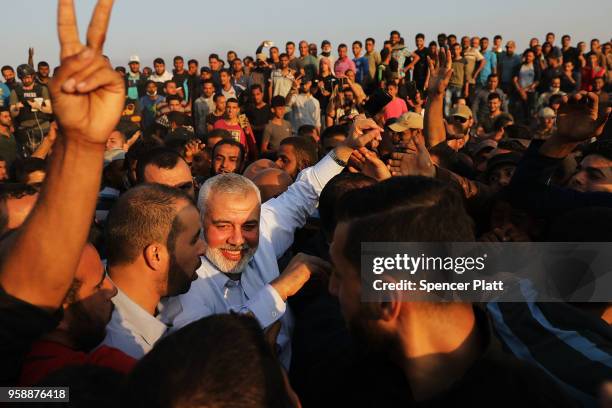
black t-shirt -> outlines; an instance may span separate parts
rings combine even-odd
[[[272,117],[270,106],[267,104],[260,108],[258,108],[253,104],[248,104],[245,109],[245,113],[250,123],[253,130],[258,143],[261,141],[261,137],[264,129],[266,125]]]
[[[578,57],[579,54],[577,49],[574,47],[570,47],[566,50],[562,50],[563,60],[563,62],[571,61],[574,65],[574,68],[577,69],[580,67],[580,63]]]
[[[499,342],[492,332],[486,313],[475,306],[476,319],[484,345],[483,352],[470,368],[445,391],[426,401],[416,401],[413,396],[410,387],[400,366],[385,353],[377,354],[368,350],[354,356],[348,366],[336,361],[329,362],[327,367],[317,367],[317,372],[311,371],[312,385],[312,406],[323,407],[353,406],[366,407],[541,407],[575,407],[580,406],[572,400],[540,369],[519,360],[503,351]]]
[[[418,81],[424,81],[427,75],[428,65],[427,57],[429,56],[429,52],[428,48],[424,48],[420,50],[418,49],[414,52],[420,57],[419,61],[415,64],[413,72],[413,80]]]
[[[0,287],[0,386],[14,385],[17,381],[25,355],[30,349],[32,343],[46,333],[54,329],[59,323],[62,317],[61,309],[52,315],[39,308],[5,293]]]
[[[177,87],[183,88],[184,91],[189,89],[189,82],[190,76],[186,70],[182,74],[178,74],[174,71],[173,77],[173,81],[175,81],[177,85]]]

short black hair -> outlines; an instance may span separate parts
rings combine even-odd
[[[178,220],[175,205],[181,201],[192,203],[192,199],[179,189],[164,185],[152,183],[146,183],[130,189],[117,200],[109,212],[105,231],[106,235],[108,262],[109,266],[128,264],[135,260],[147,246],[155,242],[165,244],[169,250],[173,252],[176,236],[186,227]]]
[[[3,71],[9,70],[10,71],[14,71],[14,68],[12,66],[8,65],[4,65],[0,70],[0,72]]]
[[[420,39],[418,38],[425,40],[425,35],[422,33],[418,33],[417,35],[416,33],[415,39]]]
[[[286,45],[291,45],[295,46],[295,43],[292,41],[287,41],[285,45],[288,46]]]
[[[253,84],[249,89],[250,93],[251,92],[256,89],[257,89],[263,92],[263,89],[261,85],[259,84]]]
[[[455,186],[428,177],[405,176],[392,178],[371,186],[350,191],[342,197],[338,206],[338,222],[349,222],[349,228],[343,254],[356,270],[360,270],[362,242],[471,242],[475,240],[473,221],[466,212],[462,196]]]
[[[372,42],[372,44],[375,44],[376,43],[374,38],[370,37],[368,37],[368,39],[367,37],[365,41],[366,43],[368,42]]]
[[[487,101],[490,101],[494,99],[498,99],[501,100],[500,94],[496,92],[492,92],[488,94]]]
[[[360,48],[364,47],[363,46],[362,42],[358,40],[357,40],[355,41],[354,41],[352,45],[357,45],[355,44],[359,45]]]
[[[181,56],[175,56],[173,59],[174,62],[179,61],[184,61],[184,58]]]
[[[189,59],[188,61],[188,65],[195,64],[197,67],[199,64],[198,60],[194,59]]]
[[[232,74],[231,73],[230,69],[226,68],[223,68],[219,70],[219,74],[224,73],[231,77]]]
[[[277,95],[271,98],[271,107],[273,108],[282,106],[286,106],[286,98],[281,95]]]
[[[145,87],[149,87],[147,86],[152,83],[153,84],[157,86],[157,83],[155,81],[151,80],[147,80],[145,83]]]
[[[232,138],[223,137],[213,148],[212,155],[214,161],[215,152],[220,146],[224,145],[228,145],[236,147],[239,149],[239,164],[237,165],[237,169],[240,170],[244,164],[245,160],[246,152],[243,144],[237,141]]]
[[[226,96],[222,93],[215,93],[213,97],[213,101],[216,102],[219,97],[224,97]]]
[[[338,45],[338,49],[344,48],[348,48],[346,44],[344,43],[342,43]]]
[[[220,60],[219,55],[215,53],[211,53],[208,58],[209,60],[211,59],[215,59]]]
[[[401,36],[399,32],[400,31],[394,30],[393,29],[390,33],[390,37],[394,35]]]
[[[178,95],[167,95],[165,101],[168,105],[170,101],[175,100],[179,101],[180,102],[182,100],[180,96]]]
[[[336,215],[336,208],[343,195],[349,191],[360,188],[376,184],[376,180],[361,173],[355,173],[345,172],[334,176],[325,186],[321,192],[319,200],[319,213],[321,222],[321,226],[323,231],[330,240],[337,222]]]
[[[502,36],[498,34],[499,35],[495,35],[494,37],[494,41],[497,40],[502,40]]]
[[[165,81],[163,86],[166,87],[167,87],[168,84],[173,83],[176,85],[178,85],[175,80],[172,79],[170,80]]]
[[[182,407],[201,406],[223,408],[278,408],[291,406],[278,360],[264,339],[260,325],[253,317],[233,314],[220,314],[206,317],[190,324],[160,340],[153,349],[139,361],[126,382],[124,399],[127,406],[155,406]]]
[[[289,145],[294,148],[298,163],[298,171],[300,171],[315,164],[318,158],[317,153],[317,149],[315,144],[313,140],[297,137],[291,136],[286,138],[281,141],[280,145]]]
[[[165,169],[171,169],[175,168],[180,160],[185,160],[175,151],[162,146],[145,151],[138,159],[136,169],[136,177],[139,184],[145,182],[145,177],[144,175],[146,166],[151,165]]]
[[[233,103],[239,104],[239,103],[238,99],[237,99],[233,97],[226,99],[226,104]]]
[[[49,67],[49,66],[48,62],[44,61],[41,61],[37,64],[38,68],[43,67]]]
[[[153,62],[155,64],[164,64],[165,66],[165,62],[163,58],[158,58],[160,57],[156,58],[155,58]]]
[[[321,142],[325,139],[330,138],[337,135],[341,135],[347,137],[349,132],[348,128],[348,124],[345,124],[341,125],[335,125],[328,127],[324,129],[321,135]]]

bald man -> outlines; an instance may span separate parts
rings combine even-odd
[[[274,162],[268,159],[259,159],[250,164],[243,172],[243,176],[253,181],[254,177],[261,171],[265,169],[272,168],[277,168]]]
[[[276,168],[268,168],[262,170],[255,175],[252,180],[258,188],[260,190],[262,203],[278,196],[287,190],[289,186],[293,183],[293,181],[289,174],[283,170]]]

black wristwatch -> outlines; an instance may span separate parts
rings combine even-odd
[[[348,164],[348,163],[342,160],[336,155],[335,150],[331,150],[329,154],[329,155],[335,163],[342,167],[346,167]]]

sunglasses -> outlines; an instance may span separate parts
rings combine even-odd
[[[467,122],[468,119],[465,118],[460,116],[453,116],[452,119],[454,121],[463,124],[466,122]]]

